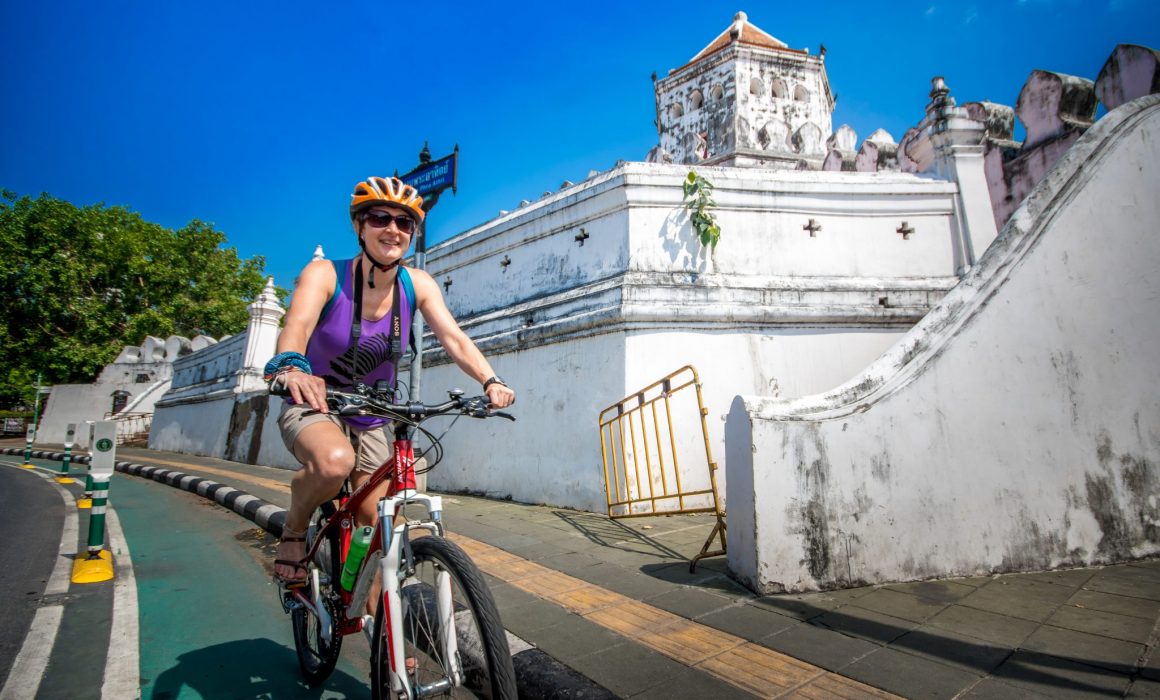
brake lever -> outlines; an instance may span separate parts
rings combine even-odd
[[[487,415],[504,418],[514,422],[516,421],[516,418],[512,415],[505,412],[499,411],[489,411]]]

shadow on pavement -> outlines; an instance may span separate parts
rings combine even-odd
[[[613,548],[655,555],[661,557],[687,561],[685,555],[617,521],[601,515],[580,512],[556,510],[552,513],[576,529],[593,543]]]
[[[992,674],[996,680],[1014,683],[1022,687],[1031,684],[1037,692],[1049,692],[1049,688],[1067,689],[1068,693],[1078,692],[1119,697],[1123,691],[1083,682],[1077,678],[1077,674],[1093,678],[1105,677],[1126,683],[1136,670],[1133,666],[1101,660],[1054,654],[1019,648],[1013,649],[980,641],[976,644],[957,637],[945,636],[930,627],[909,628],[879,622],[836,610],[812,606],[791,594],[784,597],[773,595],[759,598],[759,607],[787,615],[814,627],[857,639],[873,642],[893,649],[944,662],[983,676]],[[764,645],[780,651],[775,636],[764,641]],[[826,670],[841,672],[837,667]]]
[[[168,669],[152,682],[151,693],[142,697],[151,700],[170,700],[191,695],[190,690],[205,698],[225,698],[275,700],[282,698],[363,698],[370,692],[367,684],[338,669],[320,687],[310,688],[300,677],[296,654],[294,650],[267,639],[248,639],[220,644],[189,652],[178,657],[178,665]]]

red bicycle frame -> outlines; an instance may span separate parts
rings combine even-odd
[[[339,593],[344,611],[350,608],[354,591],[347,591],[337,584],[343,564],[347,558],[356,516],[364,501],[386,480],[390,480],[386,497],[392,497],[405,490],[415,490],[417,486],[414,464],[413,441],[407,436],[408,426],[402,424],[396,428],[396,437],[394,441],[394,456],[380,467],[366,480],[348,495],[340,495],[338,508],[326,521],[317,534],[304,559],[311,560],[316,556],[321,545],[337,529],[337,538],[341,555],[335,563],[337,567],[331,574],[334,587]],[[336,628],[341,635],[348,635],[363,630],[364,624],[362,614],[350,618],[344,613],[341,620],[337,621]],[[374,522],[375,534],[365,555],[364,562],[382,549],[382,539],[379,535],[380,522]],[[293,595],[302,598],[301,591],[295,590]],[[380,605],[386,605],[385,601],[380,600]]]

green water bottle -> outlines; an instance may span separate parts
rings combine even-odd
[[[363,526],[355,529],[352,535],[346,560],[343,567],[340,583],[343,589],[348,591],[352,590],[357,576],[373,537],[374,528],[370,526]]]

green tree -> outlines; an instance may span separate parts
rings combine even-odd
[[[200,333],[214,337],[241,332],[247,326],[247,306],[264,287],[264,257],[241,260],[222,234],[197,219],[177,231],[149,222],[123,207],[78,207],[45,194],[34,199],[5,190],[0,195],[0,346],[4,353],[0,369],[0,407],[26,402],[38,371],[46,384],[89,382],[128,345],[140,344],[146,335],[194,337]]]

